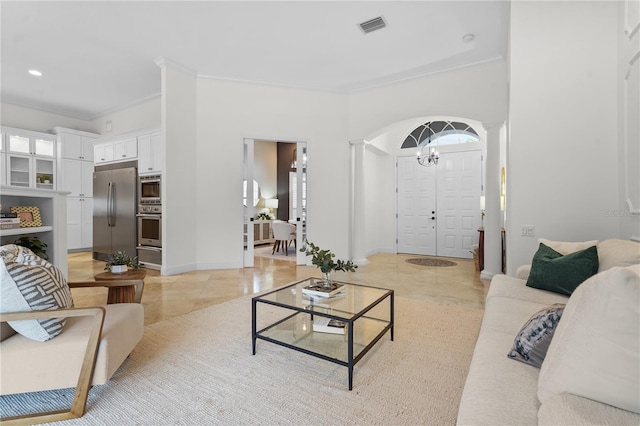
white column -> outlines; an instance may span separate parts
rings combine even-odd
[[[365,171],[364,167],[365,157],[366,142],[362,140],[358,141],[349,141],[353,148],[353,188],[352,243],[353,254],[352,259],[355,264],[362,265],[367,263],[365,243],[365,235],[366,231],[365,222]]]
[[[486,279],[491,279],[494,275],[502,273],[502,249],[500,219],[501,212],[500,207],[500,131],[504,124],[503,122],[497,122],[493,123],[483,123],[487,136],[486,144],[487,148],[485,166],[485,185],[484,189],[485,195],[484,240],[484,269],[481,273],[481,278]]]

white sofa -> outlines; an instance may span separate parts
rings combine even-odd
[[[534,313],[555,303],[567,303],[569,298],[559,294],[527,287],[526,283],[529,267],[519,268],[518,278],[498,274],[492,279],[486,301],[484,317],[460,403],[457,421],[458,425],[513,425],[554,424],[640,425],[640,414],[589,399],[566,393],[555,396],[541,404],[538,398],[540,369],[507,357],[517,334]],[[612,267],[640,264],[640,244],[629,241],[613,239],[597,243],[599,262],[598,274]],[[631,266],[636,274],[640,269]],[[549,358],[544,358],[543,369]]]

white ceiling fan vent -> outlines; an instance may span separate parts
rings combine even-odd
[[[382,17],[377,17],[375,18],[359,24],[360,27],[365,34],[385,27],[386,23]]]

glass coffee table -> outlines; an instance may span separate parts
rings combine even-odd
[[[335,281],[343,286],[341,292],[330,298],[310,297],[302,292],[304,287],[322,280],[318,278],[309,278],[285,286],[252,298],[252,351],[256,355],[256,343],[258,339],[270,342],[347,367],[349,390],[353,387],[353,368],[388,330],[393,342],[394,312],[394,290]],[[314,319],[318,325],[321,317],[340,321],[345,324],[344,334],[337,334],[313,331]],[[262,312],[266,305],[274,306],[280,309],[269,309],[268,315]]]

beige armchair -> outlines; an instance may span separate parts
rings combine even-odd
[[[2,425],[41,423],[76,418],[84,416],[89,391],[92,386],[106,383],[112,376],[142,338],[144,325],[144,310],[140,303],[144,284],[142,280],[125,280],[121,281],[94,281],[69,283],[70,288],[102,286],[109,288],[135,286],[136,291],[133,303],[109,304],[97,307],[6,313],[0,314],[0,322],[31,319],[68,318],[61,334],[45,343],[31,340],[19,334],[13,335],[0,342],[0,395],[68,388],[76,388],[70,411],[52,411],[1,419]]]

